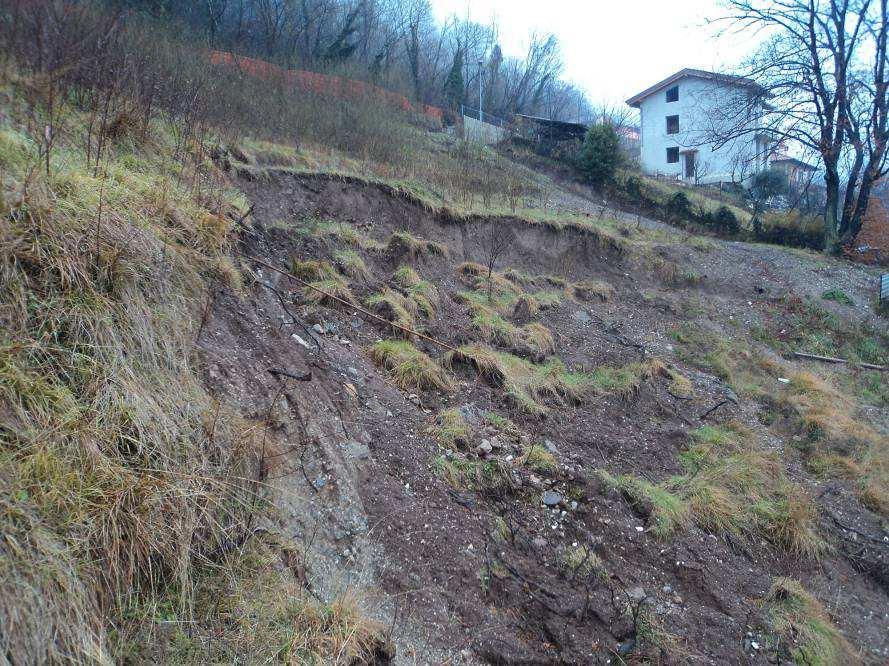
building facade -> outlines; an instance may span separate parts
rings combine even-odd
[[[763,91],[753,81],[744,78],[685,68],[626,101],[629,105],[639,109],[641,141],[640,163],[644,172],[650,175],[671,177],[695,184],[722,183],[746,183],[754,173],[769,167],[768,157],[774,143],[769,135],[756,132],[768,107],[763,102]]]

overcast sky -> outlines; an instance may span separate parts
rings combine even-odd
[[[507,55],[522,56],[526,48],[528,35],[533,31],[554,33],[561,43],[566,78],[586,90],[592,102],[617,104],[682,68],[689,67],[710,70],[730,69],[738,64],[754,44],[738,34],[717,36],[717,28],[706,22],[724,15],[717,0],[489,0],[430,0],[440,19],[455,14],[480,22],[487,22],[495,18],[499,26],[502,48]]]

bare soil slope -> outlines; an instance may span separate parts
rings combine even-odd
[[[501,218],[513,234],[490,286],[473,261],[484,265],[491,222],[429,210],[378,185],[352,180],[273,173],[239,183],[254,205],[252,224],[241,235],[241,256],[255,256],[442,342],[457,353],[419,338],[387,348],[378,342],[404,336],[353,308],[322,301],[302,284],[242,258],[253,277],[240,296],[220,287],[208,310],[200,341],[208,386],[240,404],[247,417],[264,421],[264,479],[290,519],[282,527],[306,546],[296,566],[320,595],[357,587],[380,590],[375,611],[392,625],[398,663],[585,664],[641,661],[727,663],[801,662],[813,649],[834,650],[837,661],[883,663],[889,655],[889,535],[880,503],[884,477],[860,488],[855,474],[813,472],[811,438],[799,428],[800,411],[783,373],[804,370],[781,359],[782,346],[805,321],[798,296],[811,296],[814,280],[840,278],[859,306],[827,304],[834,314],[860,328],[862,319],[887,325],[861,305],[870,274],[857,267],[822,264],[777,250],[708,241],[690,245],[662,231],[562,228]],[[854,416],[883,438],[887,404],[877,398]],[[829,453],[859,461],[867,442],[852,438]],[[801,597],[784,579],[798,580],[814,597]],[[788,269],[771,258],[793,256]]]

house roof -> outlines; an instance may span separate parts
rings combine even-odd
[[[786,157],[778,157],[770,160],[770,164],[774,165],[777,164],[785,164],[809,171],[817,171],[818,167],[807,163],[795,158],[784,156]]]
[[[725,84],[746,87],[752,87],[759,88],[758,84],[751,79],[743,77],[689,68],[685,68],[654,85],[628,99],[626,103],[631,106],[638,108],[642,100],[664,88],[684,78],[691,77],[716,81]]]

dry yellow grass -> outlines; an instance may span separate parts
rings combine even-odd
[[[231,630],[231,616],[222,617],[220,605],[201,605],[200,581],[225,569],[234,585],[246,573],[229,569],[223,561],[255,513],[270,510],[254,483],[259,425],[240,416],[234,406],[219,403],[209,395],[193,365],[196,338],[211,286],[218,278],[237,286],[241,279],[229,253],[233,220],[241,218],[247,202],[210,169],[197,192],[190,171],[179,171],[172,137],[154,132],[144,153],[127,144],[111,145],[99,171],[84,162],[81,136],[58,130],[49,177],[34,165],[37,148],[24,130],[27,120],[16,116],[15,92],[4,79],[0,93],[8,102],[0,135],[0,284],[0,534],[0,639],[4,660],[14,663],[114,663],[151,661],[154,648],[166,649],[170,635],[156,630],[162,618],[170,627],[195,626],[196,608],[207,611],[199,620],[214,637]],[[320,610],[310,603],[307,611],[284,617],[293,645],[308,644],[320,653],[328,646],[358,656],[368,636],[351,603]],[[254,614],[246,625],[258,641],[280,627],[275,618]],[[297,601],[279,588],[252,599],[258,608]],[[86,118],[67,108],[65,129],[86,127]],[[220,657],[220,663],[254,659],[240,644],[231,655]],[[201,663],[206,657],[200,650],[183,655],[181,662]],[[335,632],[328,618],[341,618]]]
[[[378,364],[389,370],[397,384],[405,389],[437,389],[448,392],[454,388],[454,381],[450,374],[442,367],[407,341],[384,340],[379,342],[371,348],[371,357]]]

